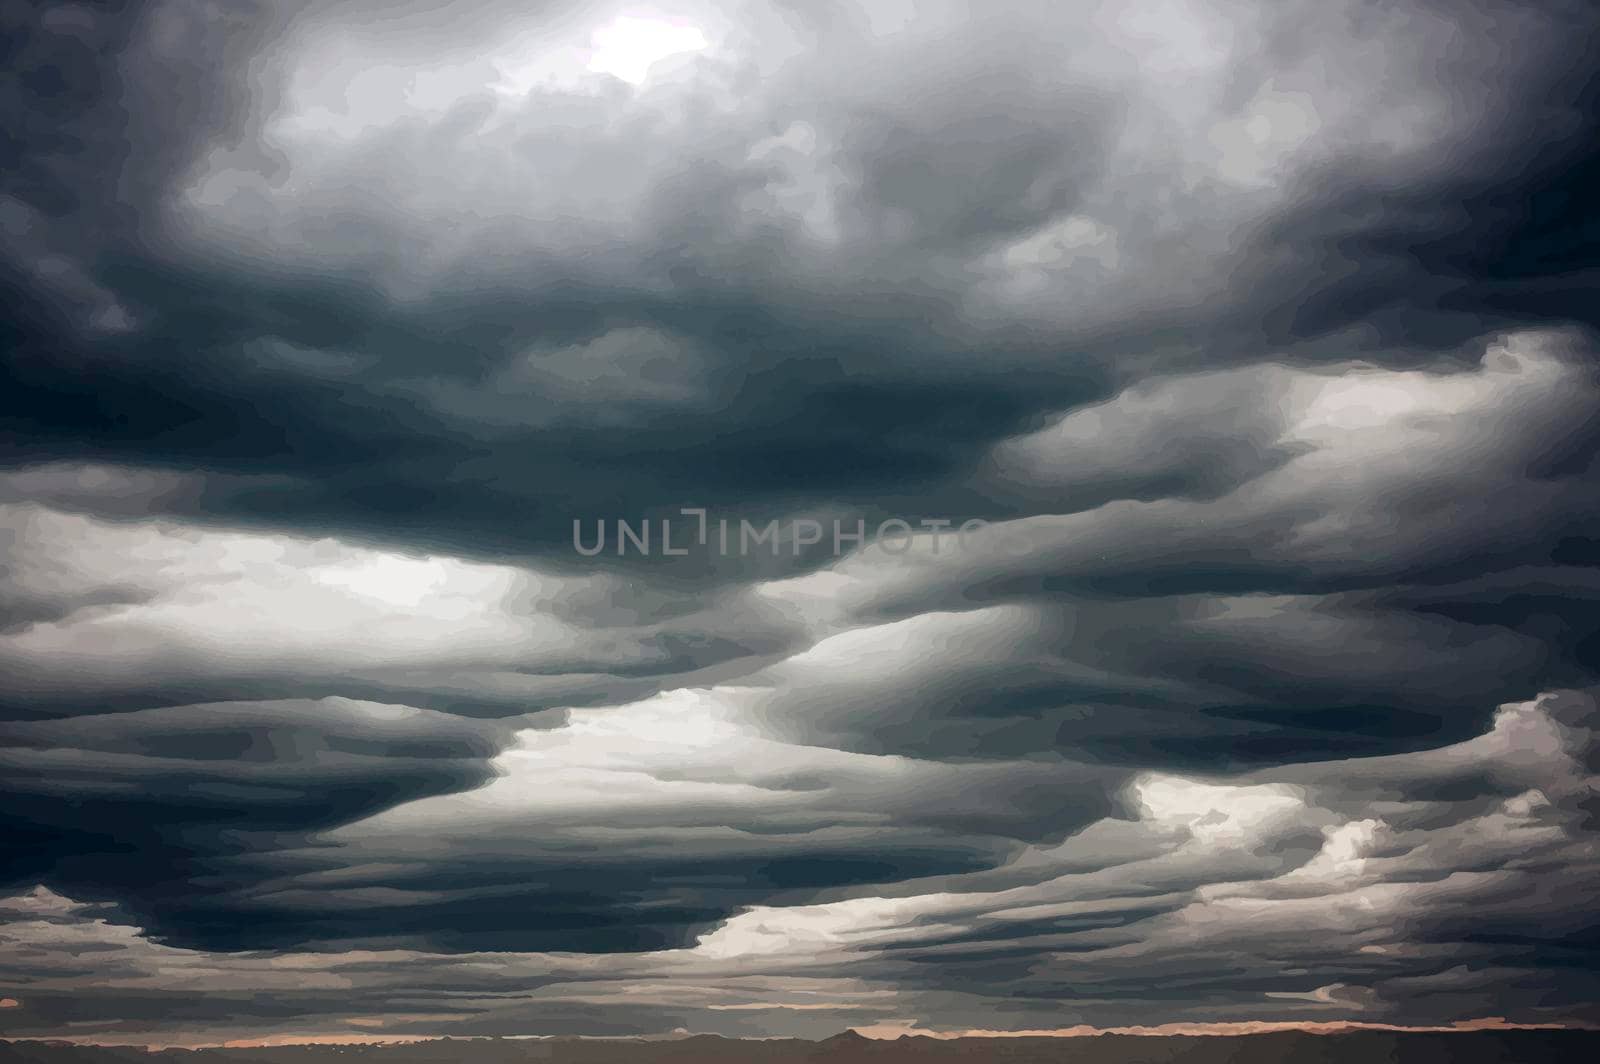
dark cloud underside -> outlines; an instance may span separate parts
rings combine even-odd
[[[1589,3],[855,3],[734,5],[261,3],[2,6],[0,544],[0,997],[0,1033],[173,1037],[353,1033],[824,1033],[841,1027],[1026,1029],[1216,1021],[1571,1022],[1593,1017],[1600,497],[1597,487],[1594,11]],[[922,529],[904,555],[818,544],[618,556],[617,521],[693,528],[684,506],[751,525],[984,519],[1014,548],[965,550]],[[613,536],[597,557],[574,550],[573,521]]]

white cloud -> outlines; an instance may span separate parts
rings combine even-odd
[[[0,636],[0,657],[14,663],[18,676],[69,673],[82,683],[116,684],[156,666],[197,674],[250,670],[342,670],[446,663],[526,661],[544,655],[568,660],[583,643],[582,630],[537,607],[557,603],[570,581],[511,566],[477,563],[440,555],[409,555],[335,540],[212,529],[169,521],[115,523],[23,503],[0,505],[0,518],[15,534],[8,584],[13,593],[45,604],[60,603],[39,621]]]
[[[588,70],[609,74],[635,85],[645,82],[655,64],[671,57],[703,50],[710,44],[699,27],[665,20],[624,15],[594,31]]]

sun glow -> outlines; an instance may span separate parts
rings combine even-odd
[[[634,85],[644,83],[653,64],[671,56],[704,50],[709,43],[703,32],[694,26],[651,18],[623,16],[595,31],[591,39],[592,52],[588,65],[590,72],[609,74]]]

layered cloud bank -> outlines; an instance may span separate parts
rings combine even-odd
[[[914,876],[907,866],[920,851],[955,853],[965,837],[949,821],[984,817],[975,804],[1020,784],[981,767],[849,754],[767,740],[722,711],[734,700],[715,690],[576,715],[560,729],[523,731],[497,763],[497,778],[478,790],[412,800],[285,848],[250,853],[257,875],[211,897],[209,908],[294,926],[341,924],[348,941],[239,952],[179,946],[135,925],[115,902],[84,903],[41,887],[0,901],[7,979],[22,987],[32,1019],[107,1038],[183,1015],[189,1039],[289,1030],[305,1034],[582,1033],[601,1021],[626,1034],[712,1027],[729,1034],[839,1028],[965,1030],[1001,1015],[1012,1030],[1121,1026],[1159,1013],[1180,1024],[1354,1020],[1371,1024],[1444,1025],[1505,1010],[1527,1022],[1573,1022],[1594,998],[1593,973],[1567,968],[1558,984],[1549,978],[1591,917],[1575,907],[1600,873],[1590,825],[1596,805],[1599,707],[1593,695],[1564,693],[1501,708],[1485,735],[1425,752],[1290,766],[1222,779],[1149,771],[1132,773],[1115,793],[1119,808],[1059,840],[1047,814],[1003,847],[991,828],[992,861],[970,873]],[[505,938],[561,915],[537,881],[571,877],[582,867],[591,897],[609,891],[634,936],[677,906],[764,893],[796,899],[748,905],[673,948],[606,952],[485,948],[442,952],[382,931],[415,924],[419,915],[495,911]],[[821,892],[831,900],[800,901],[776,869],[845,878],[849,860],[821,854],[856,850],[863,865],[872,838],[880,869],[899,865],[899,882]],[[1080,785],[1095,772],[1060,762],[1035,775],[1035,789]],[[591,944],[605,942],[598,911],[584,921]],[[936,810],[941,793],[963,799]]]
[[[17,9],[0,216],[7,374],[0,459],[1,1033],[186,1042],[301,1035],[947,1032],[1232,1023],[1575,1023],[1593,1020],[1600,584],[1592,237],[1582,224],[1592,125],[1588,3],[942,4],[212,3]],[[751,551],[577,552],[572,523],[679,520],[684,508],[765,524],[981,521],[1014,549],[963,551],[918,527],[903,552],[780,539]]]

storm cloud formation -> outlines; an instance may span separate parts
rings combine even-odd
[[[1600,620],[1596,287],[1594,9],[1586,0],[672,3],[6,3],[0,232],[6,378],[0,397],[0,832],[0,1034],[193,1041],[275,1034],[816,1034],[861,1029],[1002,1030],[1248,1021],[1596,1021]],[[758,527],[817,521],[820,541],[619,553],[617,521],[693,530],[686,508]],[[868,541],[832,551],[833,528],[910,522],[900,554]],[[951,530],[986,521],[992,549],[961,550]],[[613,536],[596,555],[574,549],[574,523]]]

